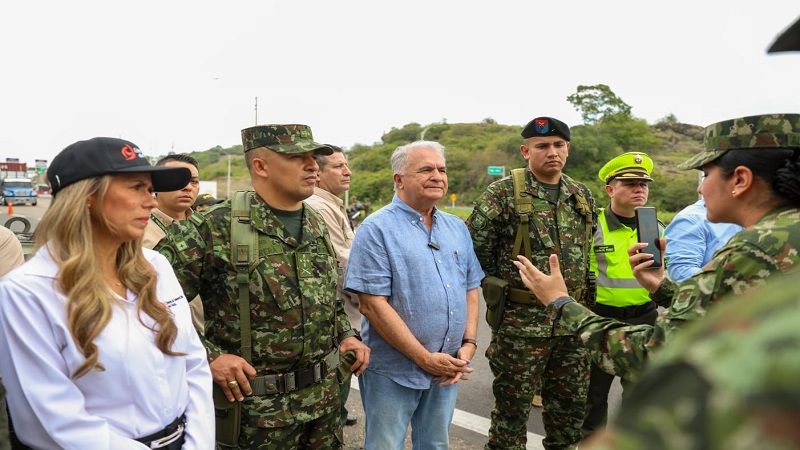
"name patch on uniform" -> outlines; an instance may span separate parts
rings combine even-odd
[[[181,295],[177,297],[176,297],[165,302],[168,308],[172,308],[177,304],[179,300],[185,298],[183,297],[185,296]]]
[[[615,248],[614,245],[602,245],[598,246],[594,246],[593,249],[595,253],[610,253],[614,252]]]

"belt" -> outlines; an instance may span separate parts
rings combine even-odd
[[[135,440],[142,443],[153,449],[179,450],[183,447],[184,439],[185,423],[186,419],[185,414],[175,420],[162,430],[142,438]]]
[[[336,349],[326,355],[323,360],[313,365],[293,371],[289,372],[259,376],[252,380],[250,384],[253,391],[253,395],[262,396],[282,393],[289,393],[318,383],[325,379],[329,372],[336,368],[339,364],[339,351]]]
[[[529,305],[535,305],[542,306],[538,300],[529,290],[525,289],[509,288],[508,298],[511,302]]]
[[[596,303],[592,308],[593,312],[601,316],[619,319],[630,319],[642,316],[651,312],[657,308],[655,302],[651,301],[640,305],[634,305],[619,307]]]
[[[535,306],[544,308],[544,306],[529,290],[525,289],[509,288],[508,298],[510,302]],[[582,298],[583,294],[583,289],[579,289],[575,291],[576,293],[574,299],[579,302]]]

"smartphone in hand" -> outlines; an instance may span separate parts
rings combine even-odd
[[[635,214],[637,225],[638,242],[649,244],[639,252],[654,254],[654,263],[648,267],[652,269],[662,267],[662,254],[660,246],[660,242],[659,225],[657,217],[656,208],[652,207],[639,207],[635,209]]]

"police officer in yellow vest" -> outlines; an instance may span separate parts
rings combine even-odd
[[[657,307],[649,297],[647,290],[641,287],[633,275],[628,259],[627,249],[638,241],[636,228],[635,209],[646,204],[654,165],[651,157],[639,152],[629,152],[615,157],[603,166],[598,174],[610,199],[610,207],[598,209],[598,225],[593,242],[589,268],[595,273],[597,282],[597,299],[593,310],[596,314],[621,320],[631,324],[653,324],[657,316]],[[607,397],[614,377],[592,363],[589,391],[583,430],[585,435],[604,425],[607,417]]]

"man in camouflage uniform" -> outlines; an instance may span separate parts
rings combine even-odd
[[[685,169],[702,168],[707,176],[700,190],[707,202],[709,220],[738,223],[746,228],[722,247],[702,270],[679,285],[663,275],[663,269],[645,270],[652,255],[641,253],[632,254],[630,261],[634,267],[634,274],[656,303],[669,309],[658,318],[655,325],[628,325],[610,318],[601,317],[575,302],[568,296],[560,277],[557,260],[551,257],[549,277],[530,265],[526,264],[526,283],[558,322],[559,326],[581,339],[596,363],[607,372],[634,381],[649,358],[650,353],[664,345],[684,324],[702,319],[710,307],[729,294],[739,295],[756,286],[760,286],[772,275],[789,270],[800,262],[800,136],[800,114],[774,114],[726,120],[707,127],[705,131],[704,150],[679,166]],[[730,151],[743,152],[762,152],[764,160],[771,159],[777,167],[764,166],[758,178],[750,167],[740,164],[727,179],[721,174],[721,166],[711,164]],[[779,158],[766,152],[782,150],[788,155]],[[737,184],[748,178],[752,180],[747,185]],[[638,244],[632,248],[640,250],[645,244]]]
[[[589,377],[589,359],[578,339],[565,330],[555,327],[538,302],[529,295],[512,263],[515,240],[520,223],[511,177],[507,177],[490,185],[477,201],[467,222],[478,258],[486,275],[509,282],[510,290],[505,302],[505,313],[498,327],[493,330],[492,340],[486,352],[494,377],[493,388],[495,404],[492,414],[487,449],[504,450],[525,449],[527,420],[537,381],[541,379],[543,403],[543,419],[546,435],[543,442],[546,449],[563,449],[580,441]],[[595,204],[589,189],[562,173],[570,148],[570,131],[564,123],[550,117],[540,117],[531,121],[522,131],[523,143],[519,149],[529,165],[525,171],[523,195],[531,196],[532,212],[529,217],[530,256],[541,265],[552,252],[567,262],[566,277],[570,293],[582,302],[589,303],[589,249],[596,222]]]
[[[335,294],[337,279],[336,261],[323,219],[302,201],[313,193],[318,167],[313,157],[316,152],[331,154],[331,148],[313,142],[310,128],[304,125],[265,125],[243,129],[242,137],[246,160],[255,193],[249,196],[249,210],[233,210],[231,199],[170,228],[172,244],[159,250],[173,260],[177,275],[188,298],[200,293],[207,313],[205,340],[214,381],[231,401],[242,401],[242,426],[238,444],[241,449],[339,449],[342,444],[339,393],[336,371],[340,352],[353,351],[357,357],[352,369],[361,374],[368,364],[369,349],[358,340]],[[257,256],[248,260],[250,323],[252,344],[250,364],[243,358],[237,272],[231,252],[231,218],[248,224],[256,242]]]
[[[800,272],[796,269],[788,276],[776,281],[770,280],[764,288],[755,290],[740,298],[731,298],[714,310],[701,322],[682,331],[661,351],[636,385],[626,395],[618,415],[606,432],[581,445],[581,449],[603,450],[676,449],[732,450],[739,449],[779,450],[796,449],[800,447],[798,428],[800,421],[800,332]]]

